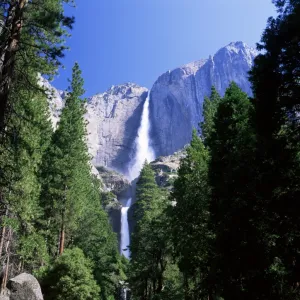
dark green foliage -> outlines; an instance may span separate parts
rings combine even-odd
[[[175,181],[174,186],[174,190],[170,197],[177,203],[172,210],[172,217],[173,239],[175,253],[178,258],[178,265],[180,270],[184,276],[185,299],[199,299],[205,290],[204,283],[207,277],[208,271],[208,250],[209,252],[208,241],[210,236],[207,225],[208,219],[208,196],[209,190],[207,180],[207,174],[208,152],[205,148],[201,140],[197,135],[197,133],[194,129],[192,141],[190,145],[187,149],[187,154],[185,158],[181,160],[181,164],[178,173],[178,177]]]
[[[58,254],[63,254],[64,248],[79,247],[87,258],[93,262],[91,269],[93,276],[101,290],[99,297],[104,300],[109,299],[115,295],[119,288],[119,281],[125,278],[122,270],[123,266],[117,250],[117,239],[110,226],[107,215],[102,208],[100,186],[99,180],[91,175],[91,171],[85,138],[86,134],[84,117],[85,109],[85,102],[81,100],[81,96],[84,92],[82,79],[78,64],[74,65],[71,85],[57,129],[53,135],[51,144],[44,156],[43,175],[43,188],[41,196],[41,205],[44,211],[44,218],[47,222],[41,222],[49,251],[50,255],[54,257]],[[61,281],[58,273],[56,280]],[[76,281],[69,283],[76,285]],[[56,247],[59,240],[59,249]]]
[[[35,83],[27,73],[33,72],[34,74],[51,75],[55,74],[60,63],[60,58],[63,57],[65,48],[64,42],[69,33],[65,30],[72,27],[73,19],[65,16],[63,5],[72,1],[64,0],[36,0],[32,1],[22,0],[0,2],[1,21],[4,26],[1,26],[0,39],[0,55],[2,62],[0,69],[0,131],[4,130],[4,125],[8,118],[17,99],[10,97],[12,92],[12,87],[17,81],[19,86],[34,91],[36,90]]]
[[[256,183],[256,191],[259,207],[262,214],[262,220],[260,225],[264,239],[264,244],[266,280],[261,293],[272,299],[300,299],[298,288],[299,276],[299,218],[297,212],[299,208],[298,199],[300,194],[299,185],[300,175],[299,152],[299,108],[300,98],[299,71],[300,1],[274,1],[280,14],[276,19],[270,18],[259,45],[259,49],[263,49],[265,53],[258,56],[251,74],[251,80],[253,85],[255,97],[255,118],[257,143],[256,150],[256,161],[258,172]]]
[[[186,299],[206,299],[208,294],[209,298],[238,299],[300,299],[298,288],[299,282],[299,207],[298,203],[300,174],[299,153],[299,65],[300,1],[274,1],[280,14],[276,19],[270,18],[258,49],[266,51],[257,57],[251,76],[255,95],[252,104],[234,83],[229,86],[223,99],[218,98],[216,107],[209,99],[205,99],[204,112],[205,122],[202,126],[202,131],[209,154],[207,183],[209,211],[208,217],[204,222],[209,230],[203,239],[210,237],[206,246],[208,257],[196,247],[194,253],[198,254],[207,268],[207,280],[195,284],[189,291],[197,289],[205,294],[185,294]],[[186,227],[182,226],[182,236],[186,235],[184,242],[188,242],[191,231],[188,226],[197,225],[192,217],[197,203],[201,203],[203,195],[193,202],[191,196],[184,199],[189,206],[173,217],[175,226],[186,218]],[[183,174],[189,174],[190,170],[183,168],[183,162],[173,193],[179,201],[173,211],[179,210],[179,205],[185,195],[199,184],[199,179],[193,183],[189,180],[184,180]],[[184,247],[176,247],[184,239],[175,234],[175,251],[180,263],[182,253],[186,255],[188,261],[197,255],[189,251],[181,252]],[[186,268],[188,270],[195,268],[196,264]],[[202,230],[195,230],[199,235]],[[191,241],[198,241],[191,236]],[[201,219],[199,211],[196,215]]]
[[[1,227],[0,252],[1,263],[4,267],[2,275],[9,278],[25,270],[45,279],[44,283],[46,299],[113,299],[118,293],[120,282],[126,278],[124,271],[126,263],[118,254],[117,240],[109,224],[107,214],[102,210],[99,181],[91,175],[90,159],[86,144],[85,103],[81,98],[83,92],[83,82],[78,64],[74,65],[71,84],[58,127],[54,134],[50,121],[46,92],[39,84],[41,74],[50,77],[55,74],[66,49],[64,42],[68,34],[67,29],[72,27],[73,19],[64,16],[63,5],[72,1],[52,0],[34,1],[16,0],[0,4],[1,20],[6,26],[1,26],[0,41],[0,52],[3,62],[0,67],[0,198]],[[9,260],[9,267],[5,267]]]
[[[57,258],[45,277],[42,281],[42,288],[45,295],[45,300],[94,300],[99,299],[99,295],[100,289],[93,277],[92,272],[93,263],[85,257],[81,249],[77,248],[67,249],[61,256]]]
[[[79,221],[79,225],[74,238],[74,244],[82,249],[86,256],[93,261],[94,265],[93,271],[94,277],[101,289],[101,299],[105,300],[114,295],[119,290],[120,281],[125,279],[125,275],[123,272],[124,267],[122,264],[121,258],[118,252],[118,247],[116,235],[112,231],[106,212],[102,209],[99,188],[98,180],[94,179],[89,192],[86,195],[86,204],[84,212]]]
[[[253,286],[252,277],[258,276],[255,272],[260,265],[258,247],[259,236],[256,229],[255,194],[254,180],[256,173],[254,162],[255,137],[251,119],[253,108],[246,94],[241,91],[235,83],[231,83],[219,105],[214,120],[214,130],[207,141],[211,154],[209,165],[209,182],[211,190],[210,211],[210,226],[215,235],[215,240],[210,257],[211,261],[216,267],[213,282],[217,287],[217,291],[226,299],[250,299],[250,291]]]
[[[42,211],[39,205],[39,198],[41,187],[39,179],[40,175],[43,155],[50,142],[52,132],[52,128],[49,119],[49,110],[47,101],[43,91],[36,90],[35,93],[27,89],[23,89],[22,86],[16,85],[11,96],[16,98],[14,109],[14,113],[7,124],[6,131],[6,135],[2,137],[2,143],[0,146],[0,174],[2,227],[5,226],[2,241],[8,238],[10,229],[16,238],[15,250],[8,250],[15,252],[14,260],[17,264],[19,259],[22,266],[29,270],[32,270],[48,260],[45,244],[36,225],[37,220],[41,217]],[[37,79],[36,74],[32,73],[27,75],[32,77],[33,81],[37,87]]]
[[[41,199],[41,203],[44,209],[44,215],[47,222],[44,227],[47,231],[48,239],[52,239],[51,253],[54,254],[57,243],[57,231],[61,235],[66,233],[66,243],[70,242],[74,233],[78,226],[78,222],[83,212],[86,200],[86,195],[90,188],[90,172],[89,159],[85,138],[84,103],[80,98],[84,92],[83,87],[83,82],[78,64],[74,65],[71,86],[57,129],[53,135],[51,144],[44,156],[43,175],[43,187]]]
[[[201,132],[204,139],[204,140],[208,138],[211,134],[213,129],[214,123],[214,117],[217,110],[218,105],[221,100],[221,98],[217,91],[215,87],[213,86],[211,90],[211,94],[209,98],[205,97],[203,105],[203,121],[201,124]]]
[[[177,278],[179,274],[175,266],[172,270],[170,234],[169,231],[169,221],[167,217],[166,211],[168,203],[163,191],[159,190],[155,182],[155,175],[149,164],[145,163],[137,184],[137,200],[134,212],[137,219],[137,223],[131,238],[131,246],[130,244],[131,257],[129,275],[129,283],[132,291],[133,299],[179,299],[177,298],[171,298],[177,293],[181,293],[177,290],[178,286]],[[168,288],[163,291],[165,284]]]
[[[135,208],[134,215],[137,220],[141,219],[146,211],[150,211],[150,207],[152,206],[153,199],[159,198],[160,191],[159,190],[157,185],[155,181],[155,174],[150,165],[146,162],[145,162],[144,166],[141,172],[136,188],[136,198],[140,200],[136,203]]]

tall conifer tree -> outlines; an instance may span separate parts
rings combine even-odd
[[[254,95],[256,131],[257,142],[256,149],[256,163],[258,170],[258,174],[256,182],[256,190],[258,202],[258,208],[262,215],[260,226],[264,241],[263,245],[265,253],[264,267],[267,281],[261,289],[261,293],[265,298],[280,299],[299,299],[300,295],[298,286],[300,278],[299,234],[300,230],[299,223],[299,204],[297,200],[300,194],[299,183],[300,178],[299,143],[299,107],[300,101],[299,68],[300,48],[299,44],[300,30],[300,1],[275,0],[279,15],[275,18],[270,18],[257,49],[264,50],[255,60],[255,64],[251,72],[251,80],[253,85]]]
[[[201,124],[201,132],[204,139],[204,140],[208,138],[211,134],[213,130],[214,122],[214,117],[216,113],[218,105],[221,100],[221,98],[217,91],[214,85],[211,89],[211,93],[210,97],[205,97],[203,105],[203,121]]]
[[[255,189],[254,180],[256,173],[254,162],[255,137],[251,119],[253,108],[247,96],[235,83],[231,83],[226,91],[225,96],[219,103],[214,119],[214,129],[207,141],[211,154],[209,165],[209,182],[211,190],[210,211],[210,226],[215,235],[211,260],[212,264],[216,266],[215,272],[212,276],[216,275],[215,283],[218,287],[217,291],[226,299],[251,299],[251,290],[254,284],[259,284],[259,278],[255,272],[259,269],[261,255],[258,245],[259,237],[255,221]]]
[[[66,30],[67,27],[71,28],[74,20],[64,15],[63,3],[72,2],[68,0],[36,0],[32,1],[24,0],[10,0],[0,3],[1,20],[0,43],[0,55],[2,63],[0,65],[0,133],[4,129],[5,123],[5,119],[11,111],[16,99],[9,98],[14,82],[18,81],[28,88],[35,88],[30,76],[27,76],[29,70],[46,75],[54,74],[60,64],[59,60],[63,55],[65,48],[64,41],[68,34]],[[22,65],[16,62],[21,57]]]
[[[73,69],[71,85],[66,100],[65,106],[62,112],[58,127],[53,136],[51,144],[45,155],[43,170],[43,189],[41,199],[41,203],[44,209],[45,217],[48,223],[46,226],[48,232],[52,232],[48,238],[52,239],[52,245],[54,253],[57,240],[55,237],[55,232],[59,232],[59,254],[63,253],[65,243],[72,238],[72,232],[77,228],[79,219],[84,209],[85,195],[85,188],[87,188],[87,184],[82,184],[81,180],[85,181],[88,180],[86,176],[90,171],[89,159],[86,142],[86,133],[84,116],[85,110],[85,103],[81,98],[84,92],[83,85],[83,81],[78,64],[76,63]]]
[[[208,273],[207,260],[209,248],[208,240],[210,235],[208,229],[207,223],[208,219],[208,195],[209,191],[207,182],[208,152],[205,148],[202,141],[198,136],[194,129],[192,140],[190,145],[187,149],[187,153],[186,157],[182,159],[178,173],[178,177],[175,181],[174,186],[174,190],[171,195],[171,199],[176,202],[172,210],[172,223],[174,248],[180,270],[184,276],[185,299],[199,299],[208,293],[204,284]]]
[[[42,214],[39,204],[39,195],[41,190],[40,175],[43,155],[50,142],[52,131],[51,124],[49,118],[49,109],[46,97],[44,92],[38,89],[34,92],[16,85],[11,96],[17,95],[19,97],[14,106],[14,113],[8,121],[6,128],[6,134],[3,138],[0,147],[0,189],[1,200],[0,204],[1,220],[0,255],[1,263],[5,266],[2,281],[2,290],[5,286],[8,278],[25,269],[31,271],[46,263],[48,259],[45,242],[36,225]],[[36,74],[32,73],[27,75],[32,77],[32,81],[37,85],[37,78]]]
[[[164,284],[167,284],[166,272],[168,268],[171,250],[170,236],[168,226],[169,221],[166,216],[166,210],[168,203],[165,195],[158,187],[155,181],[154,173],[147,161],[144,165],[137,183],[137,201],[135,204],[135,218],[137,218],[137,223],[131,238],[131,243],[129,248],[131,252],[131,257],[129,275],[129,282],[132,289],[133,296],[139,299],[149,300],[162,296]]]

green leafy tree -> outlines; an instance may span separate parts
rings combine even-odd
[[[77,248],[68,249],[60,256],[56,259],[53,265],[45,275],[42,281],[42,289],[46,300],[94,300],[99,299],[99,295],[100,289],[93,277],[92,272],[93,265],[91,261],[85,257],[81,249]]]

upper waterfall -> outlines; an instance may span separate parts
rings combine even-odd
[[[150,130],[149,109],[150,95],[149,91],[147,97],[143,106],[143,110],[141,118],[140,126],[138,130],[137,136],[135,140],[135,156],[133,160],[129,165],[128,174],[129,180],[133,180],[138,177],[141,170],[146,159],[149,163],[155,159],[155,154],[150,144],[150,139],[149,134]]]

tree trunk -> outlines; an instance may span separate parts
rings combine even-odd
[[[7,259],[6,264],[5,273],[2,280],[1,288],[1,292],[0,294],[3,294],[4,290],[5,291],[7,283],[9,270],[10,256],[10,244],[12,236],[12,230],[13,229],[9,228],[8,235],[7,243],[6,244],[6,248],[5,250],[7,255]]]
[[[2,282],[1,290],[1,294],[3,294],[4,290],[5,291],[7,283],[8,278],[9,266],[10,258],[10,254],[9,252],[7,256],[6,269],[5,267],[5,272]]]
[[[6,227],[4,226],[3,225],[1,234],[0,247],[0,259],[2,258],[2,254],[3,250],[4,242],[6,231]],[[5,218],[8,214],[8,208],[6,208],[5,214]]]
[[[4,240],[6,231],[6,227],[4,226],[3,226],[1,234],[0,247],[0,258],[2,258],[2,254],[3,250]]]
[[[163,276],[161,273],[158,278],[158,285],[156,290],[157,294],[161,293],[161,292],[163,288]]]
[[[59,255],[63,255],[62,254],[64,250],[65,236],[65,232],[64,223],[62,223],[60,235],[60,242],[59,251]]]
[[[7,112],[8,106],[8,99],[9,93],[11,86],[15,63],[16,55],[19,45],[21,34],[23,14],[23,10],[28,0],[12,0],[9,5],[8,14],[5,24],[5,28],[8,32],[7,41],[7,45],[2,50],[0,54],[1,59],[3,56],[3,63],[0,74],[0,131],[1,133],[5,126],[5,117]]]

